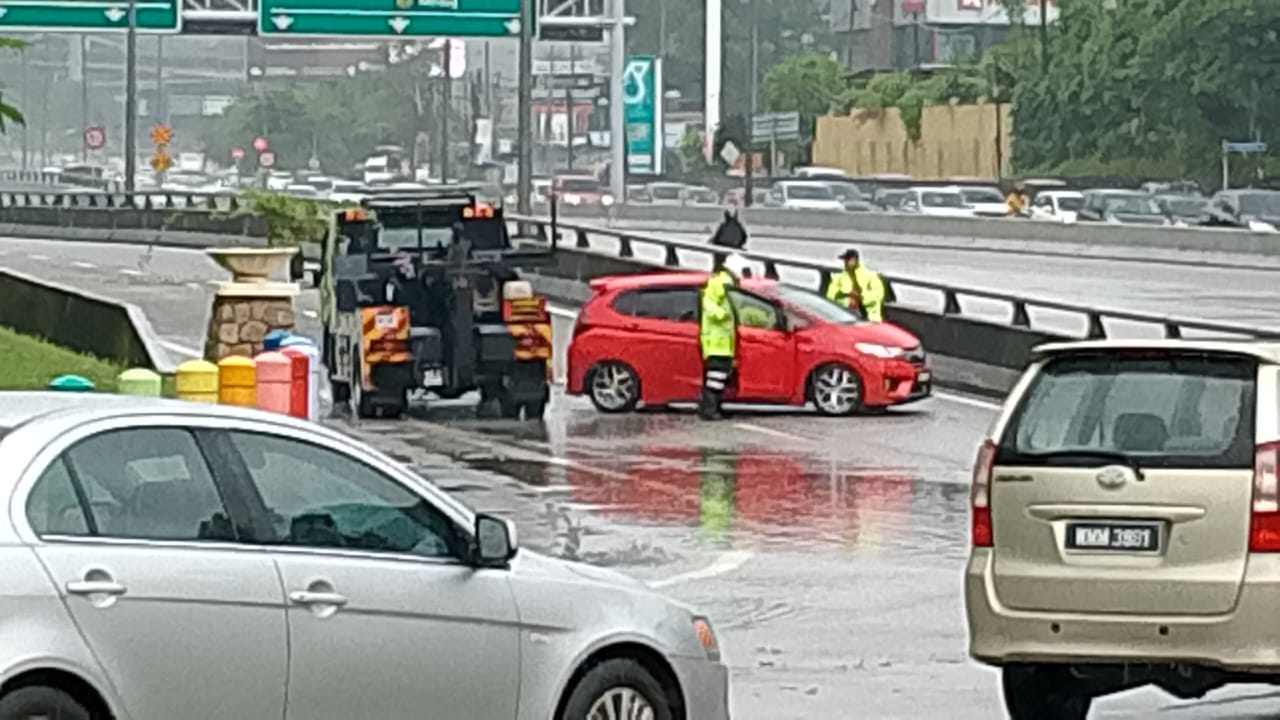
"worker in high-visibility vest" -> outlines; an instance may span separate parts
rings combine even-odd
[[[721,417],[721,404],[724,393],[730,383],[735,366],[736,352],[737,315],[728,291],[738,283],[748,263],[741,255],[733,254],[718,262],[700,292],[700,343],[703,362],[703,380],[699,411],[700,417],[709,420]]]
[[[860,262],[860,253],[855,249],[848,249],[840,257],[844,264],[844,271],[833,276],[828,285],[826,292],[827,299],[856,313],[861,313],[869,322],[883,322],[883,305],[885,298],[885,287],[883,279],[875,272],[870,270]]]

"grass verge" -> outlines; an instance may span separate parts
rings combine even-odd
[[[94,382],[96,390],[110,392],[116,390],[116,378],[125,368],[95,357],[78,353],[33,337],[20,334],[0,326],[0,390],[43,390],[54,377],[69,374],[80,375]]]

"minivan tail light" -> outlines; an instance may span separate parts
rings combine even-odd
[[[996,446],[993,440],[988,439],[980,446],[974,463],[971,490],[971,538],[973,547],[992,547],[993,541],[990,502],[992,473],[996,454]]]
[[[1255,455],[1249,541],[1249,552],[1266,553],[1280,552],[1280,478],[1277,473],[1280,468],[1280,442],[1271,442],[1258,445]]]

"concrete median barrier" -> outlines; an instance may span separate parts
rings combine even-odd
[[[8,269],[0,268],[0,325],[24,334],[40,337],[60,346],[115,362],[126,367],[146,367],[162,374],[172,373],[175,369],[142,310],[133,305],[50,282]]]
[[[118,207],[112,208],[29,206],[0,206],[0,235],[4,236],[89,242],[118,242],[180,247],[265,247],[267,230],[265,220],[259,217],[240,216],[203,209]]]

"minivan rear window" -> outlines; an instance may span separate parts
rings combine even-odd
[[[1257,359],[1232,355],[1197,353],[1157,352],[1076,354],[1048,360],[1015,409],[998,445],[996,463],[1010,465],[1098,466],[1110,456],[1124,457],[1145,467],[1188,468],[1249,468],[1253,465]]]

